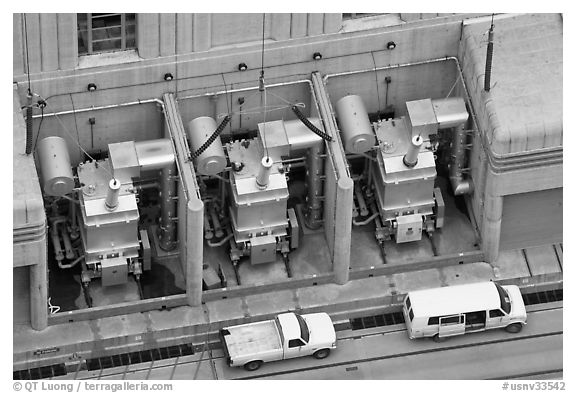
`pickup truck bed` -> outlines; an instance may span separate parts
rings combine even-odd
[[[250,357],[251,354],[260,354],[278,351],[282,351],[282,344],[276,324],[274,320],[269,320],[246,325],[235,326],[226,329],[222,332],[228,354],[232,358],[242,357],[243,358]]]

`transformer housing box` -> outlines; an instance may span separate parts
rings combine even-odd
[[[127,282],[128,276],[128,266],[127,261],[125,257],[119,256],[121,257],[109,258],[105,258],[101,260],[102,284],[104,286],[110,286],[124,284]]]
[[[251,264],[256,264],[274,262],[276,259],[276,236],[265,235],[267,236],[260,236],[251,238],[250,242],[251,246],[251,250],[250,254],[251,260]]]
[[[397,222],[396,241],[398,243],[410,242],[415,241],[421,240],[422,234],[423,219],[421,214],[411,214],[397,217],[396,222]]]
[[[431,98],[422,100],[412,101],[406,102],[407,112],[407,119],[411,132],[411,137],[419,135],[424,139],[429,139],[429,135],[436,135],[438,130],[438,123]]]

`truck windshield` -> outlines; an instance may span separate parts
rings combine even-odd
[[[301,338],[307,343],[309,342],[309,331],[307,325],[305,321],[300,315],[296,314],[295,314],[300,327],[301,334]]]
[[[510,313],[511,308],[511,304],[510,299],[507,292],[499,285],[495,284],[499,294],[501,306],[501,309],[508,314]]]

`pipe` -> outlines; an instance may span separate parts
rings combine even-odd
[[[51,237],[54,248],[55,257],[57,261],[62,261],[64,258],[63,250],[62,249],[58,232],[57,228],[57,224],[53,223],[51,228],[50,229]]]
[[[71,225],[70,229],[71,231],[70,235],[71,239],[77,239],[79,236],[79,228],[77,224],[77,210],[76,205],[77,205],[75,200],[71,199],[70,202],[71,221]]]
[[[322,203],[321,199],[323,195],[323,184],[322,179],[324,174],[323,155],[325,147],[325,141],[321,140],[317,143],[308,149],[306,158],[308,167],[306,179],[308,194],[306,198],[307,206],[305,217],[305,223],[308,228],[315,229],[322,227]]]
[[[369,213],[367,206],[359,186],[355,185],[354,189],[356,197],[360,210],[360,215],[363,216],[367,216]]]
[[[213,238],[213,233],[212,229],[210,225],[209,219],[207,214],[204,214],[204,236],[206,240],[209,240]]]
[[[359,222],[355,220],[352,220],[353,225],[356,226],[361,226],[366,225],[372,221],[379,216],[379,213],[375,213],[366,219],[366,220]]]
[[[454,195],[462,195],[471,193],[473,189],[473,186],[470,179],[465,180],[463,174],[466,157],[466,146],[467,132],[465,129],[465,124],[458,125],[460,126],[455,127],[453,139],[451,147],[452,152],[451,153],[453,161],[450,165],[449,170],[449,176]]]
[[[209,241],[207,242],[209,247],[219,247],[225,244],[228,240],[232,239],[233,235],[233,233],[231,233],[225,237],[221,240],[215,243],[216,242],[211,242]]]
[[[66,259],[70,259],[74,258],[74,250],[71,243],[71,240],[67,231],[65,225],[61,227],[61,233],[64,245]]]
[[[68,269],[73,267],[85,258],[85,255],[82,255],[69,264],[64,264],[60,261],[58,261],[58,264],[59,268],[64,269]]]
[[[145,190],[152,189],[158,189],[161,187],[160,186],[159,182],[155,181],[151,181],[153,182],[146,182],[139,184],[134,185],[134,189],[139,193],[140,193]]]
[[[160,247],[164,250],[173,250],[176,246],[176,226],[173,221],[176,216],[176,206],[175,199],[177,192],[177,188],[175,180],[177,176],[176,159],[171,140],[169,139],[158,139],[134,143],[138,159],[138,163],[142,171],[161,169],[161,177],[160,181],[161,195],[161,213],[159,231]]]
[[[224,236],[224,233],[221,226],[219,218],[214,208],[213,207],[209,209],[209,213],[212,220],[214,231],[215,236],[218,238]]]
[[[153,99],[140,100],[131,102],[117,104],[113,104],[96,107],[82,108],[74,110],[60,111],[61,112],[44,113],[43,118],[63,115],[76,114],[86,112],[97,111],[101,110],[118,108],[151,103],[155,103],[161,106],[164,113],[165,111],[165,106],[163,101],[154,97]],[[31,118],[38,118],[42,117],[42,115],[35,115]]]
[[[25,152],[28,156],[32,152],[33,134],[33,112],[32,103],[33,95],[28,88],[27,100],[26,115],[26,141]]]

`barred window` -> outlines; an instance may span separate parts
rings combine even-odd
[[[93,13],[77,14],[78,28],[78,51],[80,55],[124,50],[136,47],[136,21],[135,14]]]

